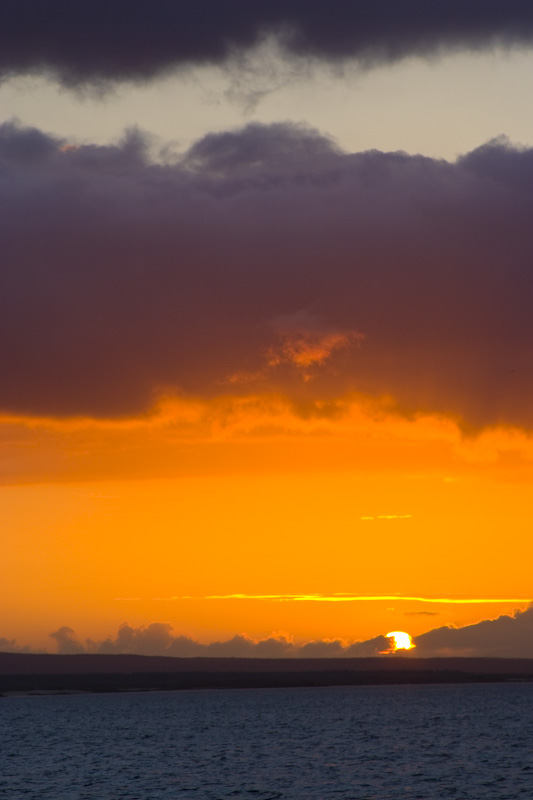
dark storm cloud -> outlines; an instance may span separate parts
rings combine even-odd
[[[533,658],[533,604],[524,611],[517,611],[512,615],[503,615],[493,620],[485,620],[479,623],[459,628],[447,627],[437,628],[415,638],[416,649],[413,654],[420,657],[430,657],[453,656]]]
[[[475,425],[502,422],[533,425],[533,359],[532,271],[533,151],[514,148],[503,140],[492,141],[453,164],[424,157],[374,151],[346,155],[318,132],[290,125],[254,126],[203,138],[177,163],[150,163],[145,136],[132,130],[118,146],[70,146],[38,131],[8,123],[0,127],[0,236],[2,243],[0,302],[0,408],[6,411],[58,415],[122,415],[146,410],[158,393],[170,390],[193,394],[284,390],[307,415],[317,397],[324,403],[350,391],[393,396],[404,411],[448,411]]]
[[[354,58],[365,66],[394,61],[410,55],[425,56],[458,48],[481,49],[495,46],[530,45],[533,37],[533,7],[530,0],[409,0],[272,0],[233,0],[225,3],[218,0],[191,0],[185,3],[169,0],[96,0],[75,3],[69,0],[4,0],[0,6],[0,75],[45,73],[72,87],[116,81],[143,81],[183,66],[225,63],[231,55],[248,50],[268,37],[277,38],[286,56],[319,59],[334,63]]]

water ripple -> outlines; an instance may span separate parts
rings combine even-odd
[[[352,800],[506,800],[533,797],[533,685],[515,685],[350,687],[323,689],[249,690],[71,696],[7,697],[0,700],[0,798],[36,800],[157,800]]]

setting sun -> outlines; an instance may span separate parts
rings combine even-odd
[[[394,640],[391,643],[391,652],[395,652],[398,650],[408,650],[417,646],[412,643],[411,637],[408,633],[400,631],[395,631],[387,633],[387,638]]]

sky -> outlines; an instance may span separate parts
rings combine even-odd
[[[407,631],[416,645],[412,655],[533,656],[532,511],[533,443],[532,201],[533,197],[533,7],[525,0],[364,2],[278,0],[219,2],[6,0],[0,10],[0,380],[1,649],[205,655],[374,655],[391,651],[390,631]]]

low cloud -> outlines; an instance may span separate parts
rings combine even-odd
[[[182,635],[175,635],[171,623],[152,623],[136,628],[125,624],[120,627],[115,637],[111,637],[99,642],[88,640],[84,643],[76,639],[73,630],[65,627],[51,635],[58,644],[58,652],[63,653],[85,652],[90,653],[110,653],[187,657],[200,656],[211,657],[270,658],[321,658],[344,657],[367,657],[379,655],[389,648],[390,641],[387,637],[379,636],[367,641],[348,643],[343,640],[316,640],[303,643],[296,643],[286,633],[274,633],[264,638],[255,639],[245,634],[239,634],[226,641],[220,641],[204,644]]]
[[[319,640],[307,642],[299,647],[298,654],[301,658],[334,658],[342,656],[346,648],[346,643],[342,640],[338,639],[336,640]]]
[[[169,72],[193,66],[238,64],[242,71],[249,53],[270,43],[285,61],[317,61],[337,65],[349,59],[366,68],[412,56],[427,57],[459,49],[481,50],[502,46],[527,46],[532,42],[533,16],[531,4],[522,0],[486,0],[482,4],[453,0],[401,0],[374,0],[370,3],[360,0],[308,0],[304,2],[259,0],[221,4],[210,0],[190,0],[152,4],[147,0],[131,0],[126,4],[98,0],[74,4],[66,0],[3,0],[0,21],[0,76],[44,74],[71,88],[92,86],[100,89],[110,83],[147,81]]]
[[[476,624],[457,628],[446,626],[432,630],[413,639],[417,647],[416,655],[420,657],[433,657],[452,656],[511,657],[533,658],[533,604],[524,611],[516,610],[513,615],[502,615],[492,620],[485,620]]]
[[[76,638],[75,630],[67,626],[63,626],[49,635],[56,642],[58,654],[74,654],[86,652],[85,647]]]
[[[381,656],[386,659],[391,651],[391,639],[382,635],[363,641],[348,642],[341,639],[322,639],[296,643],[288,633],[273,633],[263,638],[254,638],[245,634],[238,634],[227,640],[205,644],[176,632],[170,623],[154,622],[136,627],[124,623],[115,635],[99,641],[79,639],[71,627],[63,626],[49,635],[55,642],[55,650],[61,654],[91,653],[110,654],[130,654],[183,657],[302,658],[361,658]],[[524,610],[462,627],[445,626],[433,629],[413,638],[414,649],[404,652],[406,657],[474,657],[533,658],[533,603]],[[27,646],[18,645],[15,639],[0,638],[0,652],[38,652]],[[434,616],[433,612],[406,612],[409,616],[420,615]]]
[[[256,639],[245,634],[238,634],[227,640],[205,644],[176,632],[170,623],[155,622],[136,627],[124,623],[114,636],[100,641],[79,640],[72,628],[64,625],[49,635],[55,642],[57,652],[61,654],[91,653],[110,654],[130,654],[183,657],[304,658],[361,658],[381,656],[386,658],[391,651],[391,639],[382,635],[363,641],[348,642],[341,639],[322,639],[296,643],[287,633],[273,633],[266,637]],[[404,653],[410,657],[478,657],[533,658],[533,603],[525,610],[457,628],[448,626],[433,629],[413,638],[414,649]],[[0,638],[0,652],[36,652],[27,647],[18,645],[15,640]],[[433,612],[407,612],[410,616],[419,615],[433,616]]]
[[[83,646],[86,652],[99,653],[132,653],[146,655],[163,655],[181,657],[205,656],[216,657],[281,657],[294,655],[294,646],[285,635],[274,635],[257,640],[243,634],[237,635],[227,641],[215,642],[208,644],[202,644],[186,636],[173,634],[173,625],[167,623],[152,623],[135,628],[126,624],[120,627],[115,637],[100,642],[88,641]]]
[[[8,639],[4,637],[0,637],[0,652],[9,652],[24,653],[35,652],[28,646],[24,646],[18,645],[16,639]]]

